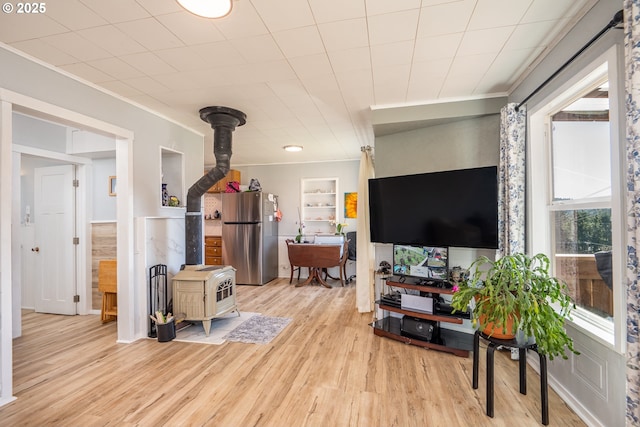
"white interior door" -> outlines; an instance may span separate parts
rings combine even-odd
[[[75,267],[76,261],[76,246],[73,240],[75,236],[75,188],[72,183],[75,178],[75,166],[70,165],[48,167],[34,169],[35,184],[34,193],[35,227],[35,243],[36,261],[35,308],[36,312],[73,315],[77,313],[74,297],[76,293]]]

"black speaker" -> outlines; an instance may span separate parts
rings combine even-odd
[[[437,335],[437,322],[409,316],[405,315],[402,319],[401,328],[401,335],[424,341],[431,342]]]

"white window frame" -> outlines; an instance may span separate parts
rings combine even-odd
[[[582,308],[572,311],[572,324],[593,339],[621,354],[625,351],[626,314],[625,271],[624,219],[625,203],[622,193],[624,186],[624,135],[620,134],[620,121],[625,119],[620,109],[619,88],[621,71],[616,46],[606,52],[538,103],[528,109],[528,169],[529,173],[527,185],[528,195],[528,222],[527,226],[528,246],[530,253],[542,252],[549,255],[553,246],[550,219],[550,213],[554,208],[552,201],[550,116],[588,89],[593,87],[603,80],[608,80],[609,84],[612,193],[610,205],[611,209],[613,258],[612,262],[613,284],[613,323]],[[563,208],[570,206],[575,209],[579,209],[604,206],[592,199],[589,204],[584,201],[570,201],[564,204]],[[556,200],[555,209],[560,204]]]

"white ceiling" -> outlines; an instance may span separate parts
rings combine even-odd
[[[375,145],[369,112],[372,108],[412,105],[507,94],[532,64],[594,4],[596,0],[235,0],[232,14],[220,20],[207,20],[187,13],[173,0],[48,0],[43,14],[0,13],[0,42],[118,94],[200,132],[205,135],[205,163],[213,166],[212,129],[198,117],[199,108],[215,105],[231,107],[247,113],[247,124],[234,131],[232,165],[241,165],[358,159],[361,145]],[[302,153],[283,152],[283,145],[304,145]]]

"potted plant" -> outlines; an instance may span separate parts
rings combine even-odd
[[[566,283],[550,275],[549,271],[550,261],[546,255],[538,254],[532,257],[522,253],[505,256],[495,261],[483,256],[474,261],[470,268],[471,274],[455,287],[451,304],[454,310],[464,312],[472,301],[471,313],[473,325],[477,325],[488,335],[493,335],[492,331],[485,331],[487,325],[497,327],[499,332],[506,333],[510,322],[513,323],[512,335],[520,330],[523,335],[534,339],[539,352],[547,355],[552,360],[556,355],[567,359],[566,349],[578,354],[574,349],[572,340],[567,334],[563,324],[575,305],[569,294]]]

